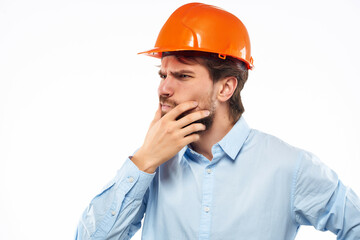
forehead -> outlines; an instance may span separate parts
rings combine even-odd
[[[208,72],[206,68],[202,63],[201,59],[197,58],[186,58],[181,56],[177,56],[171,55],[162,58],[160,67],[162,71],[167,71],[167,70],[171,71],[182,70],[190,70],[196,72]]]

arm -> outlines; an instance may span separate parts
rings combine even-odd
[[[152,173],[162,164],[170,159],[184,147],[189,144],[200,139],[198,132],[205,130],[205,125],[201,123],[196,123],[196,121],[206,117],[211,113],[207,110],[199,110],[186,114],[186,113],[195,109],[198,105],[198,103],[193,101],[188,101],[178,105],[161,118],[161,108],[160,105],[151,124],[146,136],[143,144],[133,157],[132,161],[137,165],[139,169],[145,172]]]
[[[294,219],[298,224],[307,225],[312,225],[317,229],[323,231],[329,230],[337,235],[337,239],[342,240],[351,240],[360,239],[360,200],[351,189],[343,185],[334,172],[323,164],[315,157],[309,153],[305,153],[300,160],[298,166],[294,179],[293,192],[293,201]]]
[[[144,196],[155,174],[150,174],[139,171],[129,158],[118,172],[115,178],[105,187],[103,191],[94,198],[84,212],[78,226],[75,240],[84,240],[97,239],[101,240],[120,239],[130,239],[140,227],[140,223],[145,211]]]
[[[77,240],[90,240],[130,239],[141,226],[141,220],[144,214],[146,208],[144,198],[145,194],[153,179],[156,168],[170,159],[185,146],[199,138],[199,134],[194,133],[205,129],[204,124],[193,122],[207,116],[210,111],[204,110],[196,111],[177,119],[180,115],[195,108],[198,104],[190,101],[178,105],[161,118],[161,111],[160,106],[157,111],[148,131],[143,145],[134,155],[131,160],[128,159],[118,173],[114,180],[98,195],[92,200],[89,206],[85,211],[79,224],[76,235]]]

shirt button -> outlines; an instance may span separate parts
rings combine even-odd
[[[209,207],[205,207],[204,210],[206,210],[204,211],[208,213],[210,210],[210,208]]]
[[[208,169],[206,170],[209,175],[212,171],[211,169],[210,169]]]
[[[113,216],[115,216],[116,212],[114,211],[112,211],[111,214]]]
[[[129,183],[133,183],[134,182],[134,178],[133,177],[129,177],[128,180]]]

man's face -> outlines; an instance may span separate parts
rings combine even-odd
[[[161,103],[162,116],[163,116],[180,103],[187,101],[198,101],[198,107],[190,112],[192,112],[205,109],[210,111],[210,115],[206,119],[198,121],[204,123],[207,129],[210,127],[213,119],[216,106],[215,107],[214,87],[213,82],[210,77],[207,69],[199,63],[194,62],[188,63],[190,64],[180,62],[175,56],[167,56],[162,59],[159,73],[161,80],[158,90],[160,105]]]

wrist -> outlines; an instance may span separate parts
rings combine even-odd
[[[144,154],[139,150],[131,157],[129,157],[132,162],[137,166],[139,170],[147,173],[151,174],[155,172],[158,166],[153,164],[149,157],[148,158],[146,154]]]

